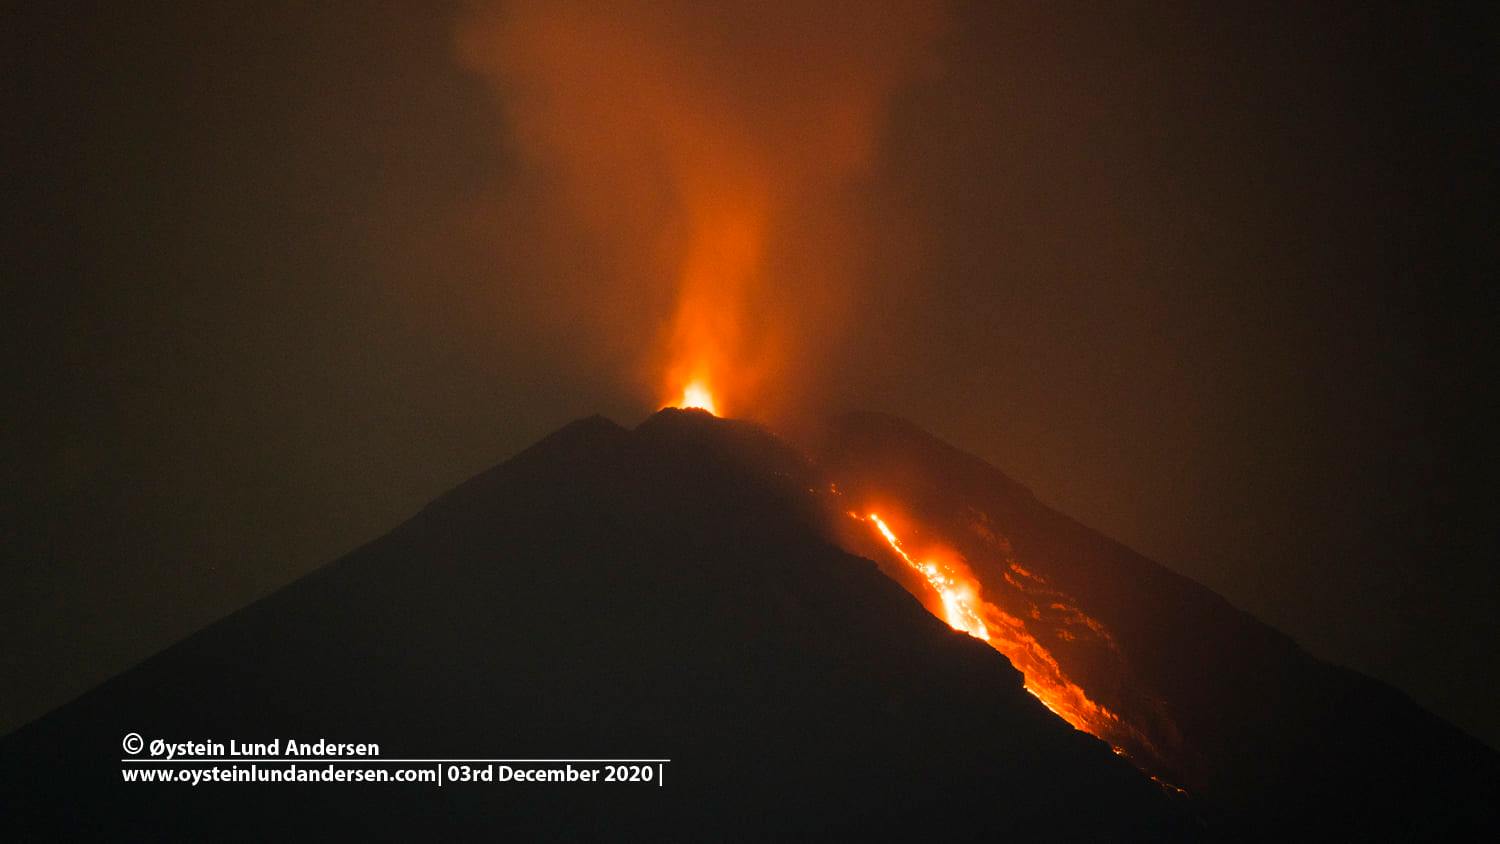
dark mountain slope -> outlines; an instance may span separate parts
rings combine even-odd
[[[995,652],[936,620],[869,561],[842,552],[824,539],[805,463],[759,429],[693,412],[666,411],[631,432],[598,417],[574,423],[441,498],[391,533],[178,644],[0,742],[1,838],[244,837],[335,831],[383,838],[462,829],[531,834],[707,839],[830,838],[853,833],[959,839],[1129,840],[1183,837],[1192,827],[1181,806],[1096,740],[1065,726],[1022,690],[1018,674]],[[665,786],[465,785],[124,785],[120,781],[121,738],[132,730],[149,738],[260,741],[286,737],[379,742],[386,757],[669,757]]]
[[[1240,834],[1253,839],[1326,836],[1328,840],[1492,840],[1500,822],[1500,756],[1380,682],[1313,658],[1289,638],[1229,605],[1222,597],[1039,503],[1026,489],[994,468],[897,418],[857,413],[839,420],[822,450],[823,466],[852,502],[895,500],[926,534],[918,539],[957,550],[983,581],[986,597],[1025,623],[1075,681],[1140,733],[1140,740],[1121,739],[1135,758],[1207,803],[1218,835]]]

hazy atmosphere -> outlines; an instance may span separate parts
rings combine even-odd
[[[1488,670],[1500,640],[1500,582],[1489,502],[1493,385],[1477,365],[1492,340],[1493,133],[1480,98],[1496,79],[1474,74],[1489,30],[1477,20],[1358,4],[1028,5],[912,2],[862,16],[860,3],[786,15],[653,2],[562,14],[549,4],[242,4],[33,6],[6,33],[7,412],[0,627],[0,732],[8,732],[189,633],[395,526],[432,498],[573,419],[599,412],[631,427],[700,377],[722,389],[722,412],[795,432],[831,412],[869,408],[906,418],[1007,471],[1044,501],[1202,583],[1326,658],[1383,679],[1490,744],[1500,747],[1500,696]]]

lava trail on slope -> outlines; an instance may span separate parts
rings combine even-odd
[[[1219,834],[1257,839],[1315,834],[1370,840],[1485,838],[1500,825],[1494,794],[1500,794],[1500,755],[1378,681],[1321,661],[1206,588],[1052,510],[1004,473],[897,418],[876,414],[851,414],[836,420],[814,451],[844,521],[863,528],[856,534],[830,519],[840,542],[877,561],[936,614],[953,622],[940,591],[912,572],[931,561],[963,585],[955,593],[983,623],[983,636],[1025,674],[1028,688],[1068,722],[1103,739],[1166,787],[1184,787]],[[876,539],[868,528],[876,513],[902,526]]]

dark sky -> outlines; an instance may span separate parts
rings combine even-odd
[[[864,407],[900,414],[997,464],[1053,505],[1211,587],[1324,656],[1394,683],[1437,712],[1500,746],[1500,692],[1489,673],[1500,638],[1500,589],[1489,499],[1493,386],[1478,362],[1491,350],[1494,133],[1482,94],[1495,88],[1492,25],[1468,14],[1350,4],[951,5],[930,66],[887,86],[870,162],[839,188],[871,232],[838,342],[824,346],[794,398],[804,412]],[[576,417],[599,411],[630,424],[652,411],[659,396],[641,388],[632,356],[661,329],[591,322],[601,289],[567,281],[598,267],[599,257],[547,208],[516,204],[548,182],[516,142],[504,91],[459,58],[457,10],[437,4],[76,4],[5,12],[5,416],[0,731],[26,721],[189,632],[388,529],[439,493]],[[528,248],[545,231],[568,248]]]

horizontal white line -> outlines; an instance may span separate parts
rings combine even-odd
[[[160,763],[262,762],[328,762],[359,763],[364,762],[387,763],[474,763],[478,762],[501,763],[617,763],[634,762],[667,763],[673,760],[667,759],[629,758],[625,759],[425,759],[357,757],[288,757],[254,758],[238,757],[224,758],[192,757],[168,759],[138,758],[121,758],[120,762],[133,764]]]

